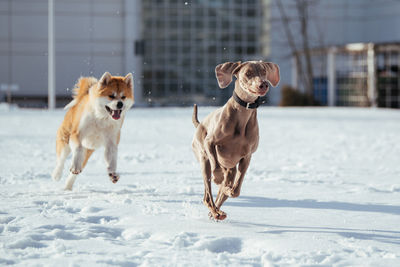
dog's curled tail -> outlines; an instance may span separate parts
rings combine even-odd
[[[63,108],[66,110],[72,107],[77,103],[79,99],[88,94],[91,87],[99,81],[96,78],[92,77],[81,77],[77,82],[73,90],[73,97],[74,99],[68,104]]]
[[[78,99],[88,94],[91,87],[99,81],[96,78],[92,77],[81,77],[77,82],[73,91],[73,97],[76,99]]]
[[[197,128],[200,123],[198,120],[197,115],[197,106],[195,103],[194,105],[192,117],[192,121],[195,127]]]

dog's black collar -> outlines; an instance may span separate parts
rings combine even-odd
[[[247,102],[242,100],[236,93],[237,92],[233,91],[233,99],[239,104],[247,109],[255,109],[259,107],[261,105],[265,103],[267,99],[264,95],[264,97],[259,97],[252,103]]]

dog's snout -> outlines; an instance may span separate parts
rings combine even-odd
[[[262,81],[259,86],[259,89],[266,89],[268,86],[268,82],[266,81]]]
[[[123,102],[122,101],[118,101],[117,106],[118,109],[121,109],[123,106]]]

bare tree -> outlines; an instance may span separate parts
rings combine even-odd
[[[309,14],[310,6],[316,3],[316,0],[294,0],[296,13],[299,24],[299,35],[302,41],[296,42],[294,35],[294,31],[296,30],[291,23],[284,6],[283,5],[281,0],[276,0],[277,6],[279,10],[283,27],[286,35],[291,52],[295,59],[295,63],[297,67],[299,81],[304,87],[306,93],[312,97],[314,89],[313,80],[313,70],[310,47],[309,41],[310,39],[309,31],[310,27],[310,18]]]

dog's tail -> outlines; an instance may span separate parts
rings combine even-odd
[[[99,81],[96,78],[92,77],[81,77],[76,83],[72,93],[74,99],[67,105],[66,105],[64,109],[68,109],[74,106],[78,101],[80,99],[89,94],[89,89]]]
[[[200,123],[197,117],[197,106],[195,103],[194,105],[192,117],[192,121],[195,127],[196,129]]]
[[[92,77],[81,77],[76,84],[74,89],[73,92],[73,97],[77,99],[81,98],[89,93],[89,89],[95,84],[99,81],[96,78]]]

